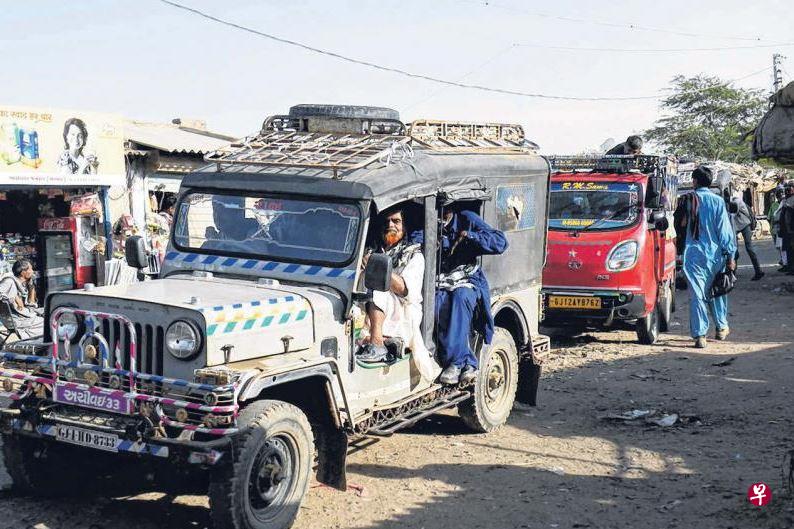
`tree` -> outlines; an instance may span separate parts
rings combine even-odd
[[[661,102],[663,116],[655,122],[654,126],[644,133],[647,138],[669,152],[681,156],[738,162],[745,162],[751,159],[752,132],[767,108],[767,98],[763,90],[735,88],[730,83],[713,76],[700,75],[692,77],[677,76],[671,81],[672,93]]]

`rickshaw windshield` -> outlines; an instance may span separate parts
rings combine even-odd
[[[635,223],[639,215],[640,207],[630,207],[640,203],[640,186],[634,183],[614,182],[572,182],[552,182],[550,191],[549,224],[550,229],[567,230],[579,230],[598,222],[598,226],[593,226],[594,230],[612,229],[630,226]],[[607,217],[611,218],[601,221]]]
[[[278,197],[198,193],[190,193],[181,202],[175,219],[173,239],[177,247],[186,250],[208,253],[285,261],[313,262],[339,265],[349,262],[355,249],[361,222],[361,212],[358,205]]]

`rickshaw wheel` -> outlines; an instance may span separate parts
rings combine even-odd
[[[647,316],[638,319],[636,325],[636,331],[639,343],[646,345],[651,345],[655,343],[658,338],[660,330],[661,311],[659,305],[654,305],[654,306]]]
[[[518,383],[518,356],[516,346],[512,336],[507,330],[497,327],[490,345],[484,351],[480,359],[480,366],[472,397],[458,405],[458,411],[464,423],[473,430],[482,433],[492,432],[504,424],[509,416],[515,399]]]

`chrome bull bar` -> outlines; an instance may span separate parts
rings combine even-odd
[[[232,421],[237,418],[239,408],[237,401],[240,385],[239,380],[221,386],[136,372],[137,337],[134,323],[127,316],[61,306],[53,312],[51,318],[52,345],[50,357],[0,351],[0,381],[2,385],[0,396],[18,401],[34,394],[41,398],[48,395],[54,402],[125,415],[157,418],[160,426],[216,436],[232,435],[239,431],[236,427],[216,427],[193,424],[169,417],[163,410],[163,406],[230,417]],[[129,369],[122,369],[116,354],[116,366],[109,366],[110,343],[96,329],[95,321],[114,320],[127,328],[129,339]],[[86,320],[85,333],[77,343],[76,356],[68,337],[59,344],[58,321],[67,312],[81,316]],[[94,381],[105,375],[116,378],[119,387],[99,387],[93,384],[72,381],[61,376],[59,369],[78,369],[96,374]],[[167,396],[169,389],[192,390],[203,394],[204,404]],[[99,345],[98,364],[86,362],[85,347],[91,338]],[[217,394],[231,394],[233,404],[225,405],[207,404],[206,396],[212,393],[217,402]],[[129,409],[117,409],[97,406],[98,402],[123,402]],[[141,387],[146,384],[161,386],[160,395],[147,394]],[[66,392],[79,396],[82,402],[59,399]],[[22,370],[5,368],[6,361],[26,365]],[[121,378],[127,380],[129,391],[125,391],[120,382]],[[114,350],[120,349],[117,342]],[[20,387],[14,388],[15,381]]]

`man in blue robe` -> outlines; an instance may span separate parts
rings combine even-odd
[[[736,238],[724,200],[709,190],[713,177],[712,171],[706,167],[700,166],[692,174],[695,191],[688,204],[686,242],[683,258],[683,269],[689,284],[690,306],[690,332],[695,341],[695,347],[703,349],[706,345],[706,337],[709,327],[709,309],[712,312],[716,326],[716,339],[725,340],[729,334],[727,296],[711,297],[711,287],[717,274],[725,269],[735,270]]]
[[[439,380],[444,384],[471,383],[476,379],[478,361],[469,343],[472,327],[479,332],[486,343],[490,343],[495,328],[490,310],[490,295],[488,282],[478,263],[479,256],[501,254],[507,249],[508,244],[504,233],[491,227],[473,212],[465,210],[458,212],[446,209],[443,216],[443,227],[441,237],[441,270],[436,291],[435,308],[438,342],[439,361],[445,368]]]

